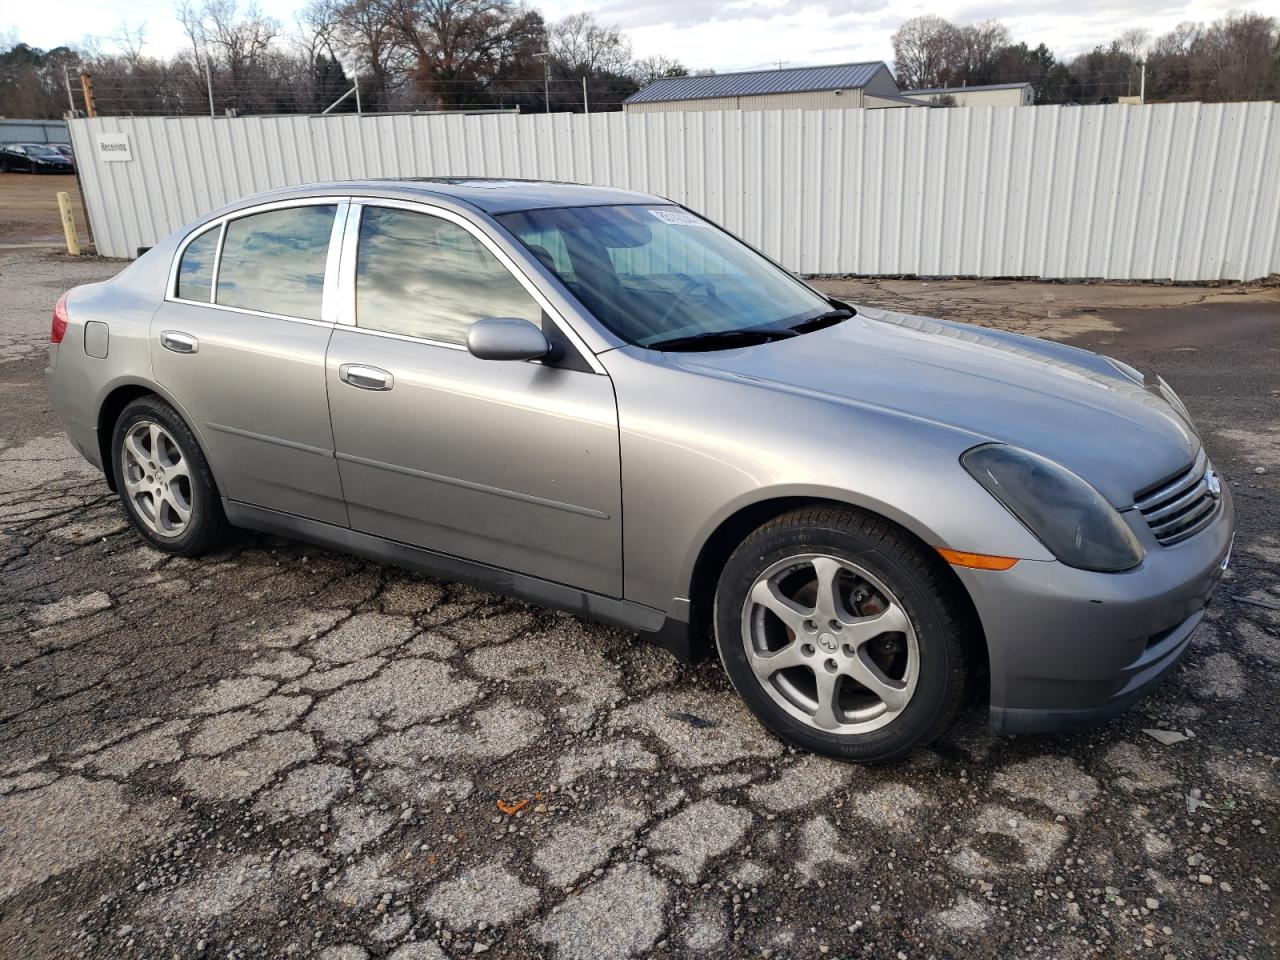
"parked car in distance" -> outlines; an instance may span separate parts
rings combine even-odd
[[[48,380],[52,402],[76,448],[104,471],[138,534],[155,549],[193,557],[214,548],[232,526],[275,532],[475,584],[633,629],[687,659],[717,650],[732,683],[758,719],[786,741],[833,756],[867,761],[897,758],[941,733],[976,688],[997,731],[1045,732],[1096,723],[1131,706],[1182,657],[1231,552],[1232,504],[1175,392],[1121,362],[1054,342],[843,303],[820,293],[705,218],[660,198],[616,189],[534,182],[450,179],[332,183],[285,189],[236,202],[165,238],[110,281],[71,289],[54,310]]]
[[[66,174],[75,172],[74,160],[68,155],[62,153],[56,146],[26,143],[16,143],[0,147],[0,171],[9,172],[54,173]]]

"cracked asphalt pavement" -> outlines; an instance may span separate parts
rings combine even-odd
[[[747,716],[715,662],[687,667],[619,630],[291,541],[245,534],[216,557],[172,560],[141,545],[104,482],[63,440],[42,391],[43,346],[53,301],[64,287],[112,274],[120,264],[0,250],[0,956],[125,958],[378,957],[411,960],[491,956],[588,960],[634,957],[1276,957],[1280,802],[1280,289],[823,280],[850,299],[1047,335],[1109,352],[1169,378],[1198,417],[1211,455],[1234,486],[1240,528],[1232,567],[1183,665],[1144,703],[1107,727],[1071,736],[995,738],[976,704],[956,731],[904,763],[867,769],[788,751]]]

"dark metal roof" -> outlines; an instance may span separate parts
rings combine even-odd
[[[1025,88],[1033,86],[1028,82],[1009,83],[935,88],[902,91],[902,95],[910,97],[921,94],[944,94],[979,91]]]
[[[879,70],[887,68],[883,62],[847,64],[669,78],[655,80],[627,99],[627,103],[659,102],[728,97],[860,88],[866,85]]]

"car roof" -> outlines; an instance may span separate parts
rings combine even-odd
[[[668,203],[672,202],[653,195],[623,189],[549,181],[468,177],[396,178],[324,182],[285,188],[252,198],[245,198],[244,204],[322,194],[338,194],[397,197],[447,198],[463,202],[490,215],[535,209],[581,206]]]

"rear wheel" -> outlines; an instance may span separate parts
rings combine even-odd
[[[113,434],[113,469],[117,490],[132,525],[153,547],[172,554],[195,556],[208,552],[224,539],[229,529],[212,474],[194,436],[170,404],[155,396],[146,396],[130,402],[119,415]]]
[[[832,508],[809,508],[788,513],[757,529],[728,560],[717,589],[715,619],[717,647],[732,683],[761,722],[782,739],[813,751],[849,760],[880,761],[897,758],[934,739],[952,720],[963,701],[966,673],[961,611],[939,570],[940,561],[899,530],[867,514]]]

